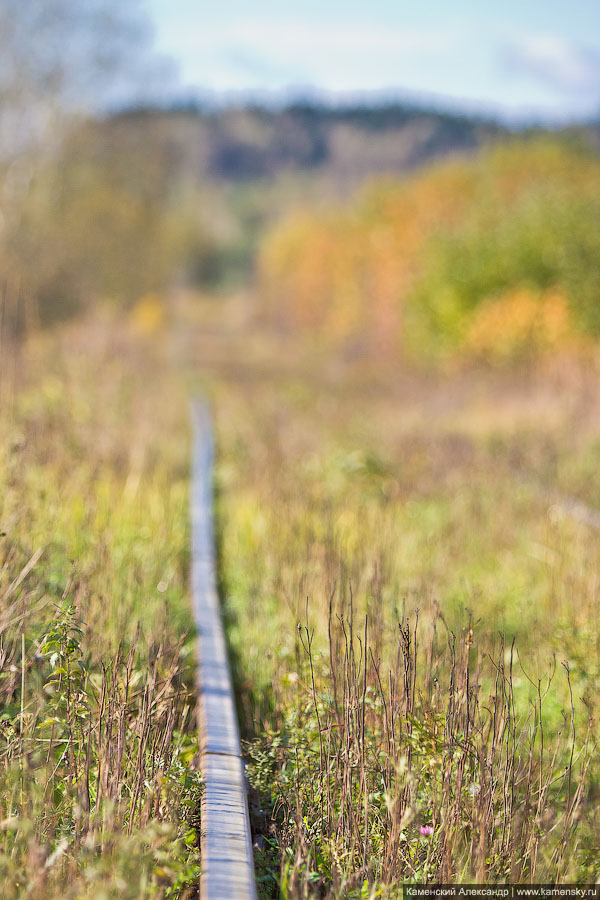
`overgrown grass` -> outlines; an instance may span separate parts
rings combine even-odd
[[[197,771],[193,684],[193,639],[186,585],[188,563],[186,402],[160,351],[139,342],[124,329],[96,318],[55,335],[26,342],[15,361],[3,345],[0,474],[0,895],[7,898],[148,898],[196,895],[199,871],[199,801],[202,785]]]
[[[221,454],[218,478],[224,589],[247,726],[251,781],[257,792],[256,806],[271,809],[271,824],[261,814],[258,858],[263,896],[310,897],[396,896],[405,881],[594,881],[600,875],[597,698],[600,685],[598,603],[599,533],[568,517],[565,497],[596,500],[587,475],[598,461],[597,402],[590,388],[594,375],[571,370],[503,376],[480,373],[439,383],[386,380],[297,378],[224,380],[217,394]]]
[[[506,373],[473,372],[440,379],[305,359],[299,349],[215,334],[198,339],[186,326],[175,352],[213,392],[218,437],[217,514],[223,601],[249,766],[258,878],[262,897],[394,897],[404,881],[595,881],[600,874],[597,699],[600,685],[599,534],[569,514],[570,498],[600,506],[594,478],[599,459],[597,372],[570,366]],[[184,381],[168,364],[168,345],[139,341],[122,327],[96,320],[24,346],[23,359],[3,368],[0,489],[1,617],[0,881],[3,897],[193,897],[198,883],[199,796],[193,714],[193,643],[186,585],[188,566],[188,449]]]

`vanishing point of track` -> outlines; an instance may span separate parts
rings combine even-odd
[[[256,900],[256,892],[246,786],[231,678],[217,590],[212,506],[213,502],[212,476],[214,447],[209,410],[203,403],[194,403],[192,407],[194,446],[191,499],[192,545],[192,599],[198,639],[198,672],[200,766],[204,781],[202,805],[202,870],[200,890],[201,900]]]

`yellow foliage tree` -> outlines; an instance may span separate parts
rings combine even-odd
[[[536,351],[561,341],[576,328],[577,279],[585,281],[589,321],[594,322],[594,295],[589,262],[596,254],[577,207],[580,198],[596,198],[600,210],[600,165],[593,155],[547,139],[526,142],[518,141],[488,150],[473,159],[454,160],[437,165],[407,179],[388,178],[367,186],[348,209],[291,216],[266,237],[259,262],[259,291],[267,319],[283,328],[305,331],[370,351],[396,354],[415,341],[418,355],[438,326],[453,353],[511,356],[523,342]],[[503,336],[497,351],[492,351],[489,337],[500,322]],[[572,259],[561,262],[562,241],[570,241]],[[458,247],[469,250],[463,259],[451,249],[455,237]],[[552,222],[552,210],[561,212],[561,223]],[[593,223],[596,207],[590,206],[586,214]],[[575,236],[569,216],[580,228]]]
[[[465,337],[464,348],[468,355],[481,357],[493,362],[500,362],[553,352],[568,344],[574,337],[574,329],[567,299],[559,290],[551,290],[540,293],[529,288],[516,288],[484,303],[474,312]]]

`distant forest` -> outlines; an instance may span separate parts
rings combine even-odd
[[[296,102],[279,110],[256,105],[211,109],[193,105],[174,106],[170,108],[151,107],[127,109],[112,116],[106,123],[110,127],[144,133],[149,141],[162,144],[176,167],[195,178],[231,181],[248,181],[271,178],[287,172],[325,172],[343,186],[354,183],[367,175],[408,171],[432,160],[453,154],[468,152],[515,132],[492,119],[440,111],[398,103],[389,103],[376,106],[354,105],[331,106],[310,102]],[[586,132],[600,144],[600,126],[590,125],[569,130]],[[520,131],[543,131],[529,127]]]
[[[151,290],[165,295],[174,283],[215,294],[254,286],[261,247],[268,235],[292,213],[319,215],[341,205],[351,205],[369,180],[389,177],[390,186],[404,174],[411,176],[429,164],[452,157],[473,157],[485,147],[522,139],[523,134],[492,120],[398,104],[335,107],[304,102],[277,109],[250,105],[215,109],[190,106],[132,108],[68,123],[59,142],[44,142],[15,168],[8,159],[5,175],[12,206],[5,205],[0,257],[29,301],[30,316],[46,322],[62,318],[105,297],[127,307]],[[585,144],[594,156],[600,147],[600,124],[588,124],[561,130],[561,141]]]

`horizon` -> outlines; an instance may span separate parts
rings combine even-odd
[[[163,96],[175,102],[206,102],[219,106],[252,103],[279,106],[307,99],[320,105],[380,106],[395,103],[493,119],[510,125],[537,124],[552,125],[597,119],[600,113],[600,7],[592,0],[573,0],[568,9],[559,3],[534,0],[523,9],[516,0],[508,0],[501,10],[482,8],[473,0],[462,0],[449,11],[442,0],[432,0],[426,13],[407,2],[395,5],[389,0],[374,0],[368,11],[354,0],[331,0],[326,10],[313,0],[281,9],[273,0],[256,0],[251,16],[243,0],[230,0],[226,7],[199,10],[191,0],[146,0],[145,9],[153,25],[156,51],[173,62],[179,74]]]
[[[581,126],[592,126],[600,124],[600,109],[564,117],[545,116],[538,111],[525,111],[517,116],[504,109],[465,103],[442,95],[413,95],[384,91],[362,92],[334,95],[319,91],[243,92],[177,91],[164,92],[161,97],[144,95],[118,103],[107,110],[109,116],[147,111],[175,112],[188,111],[203,115],[238,109],[255,110],[276,114],[302,107],[313,108],[330,112],[373,111],[398,108],[420,114],[461,118],[499,126],[508,130],[518,131],[538,128],[551,130]]]

